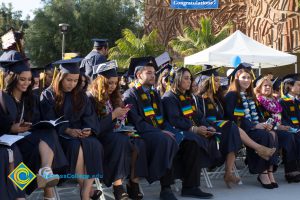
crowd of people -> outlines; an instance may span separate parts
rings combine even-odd
[[[160,181],[160,200],[177,200],[171,188],[175,179],[182,179],[181,197],[212,198],[213,194],[200,190],[200,168],[213,168],[225,164],[224,183],[230,188],[239,183],[240,177],[235,176],[233,172],[236,156],[241,148],[246,147],[247,151],[246,160],[250,173],[257,174],[257,184],[269,190],[279,187],[274,175],[279,163],[279,155],[283,162],[285,173],[285,178],[289,183],[300,182],[300,99],[300,75],[292,74],[285,76],[281,80],[270,75],[255,77],[250,65],[246,63],[239,64],[228,77],[228,85],[221,85],[219,68],[208,67],[193,76],[189,69],[182,67],[174,68],[168,59],[158,67],[154,57],[133,58],[125,75],[119,76],[116,61],[107,61],[108,40],[94,39],[93,50],[83,59],[78,57],[53,62],[40,69],[31,69],[29,59],[22,55],[14,45],[4,51],[0,58],[1,69],[0,114],[0,136],[4,134],[15,135],[26,133],[25,137],[10,146],[0,145],[0,174],[0,188],[6,188],[0,192],[0,200],[25,199],[25,193],[30,194],[37,188],[44,189],[44,200],[55,200],[53,187],[68,179],[61,176],[67,174],[77,175],[81,199],[98,199],[103,192],[92,187],[96,177],[107,186],[112,186],[115,199],[120,200],[134,199],[139,200],[143,198],[139,183],[140,179],[145,179],[150,183]],[[7,176],[22,162],[37,176],[22,192]],[[65,120],[56,126],[34,126],[41,121],[59,119]]]

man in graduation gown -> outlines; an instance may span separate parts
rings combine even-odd
[[[171,132],[166,130],[175,130],[164,121],[162,104],[159,94],[152,89],[152,87],[155,83],[155,73],[156,67],[155,62],[152,57],[148,57],[144,58],[140,58],[132,59],[128,74],[133,74],[136,79],[135,86],[131,88],[124,93],[124,103],[132,105],[128,117],[128,121],[133,124],[146,144],[149,174],[147,179],[150,183],[160,179],[161,186],[160,199],[167,200],[177,200],[170,187],[174,180],[174,176],[178,171],[179,176],[184,177],[183,185],[189,187],[182,190],[182,196],[187,196],[199,198],[212,198],[211,194],[202,192],[198,187],[194,187],[194,184],[190,184],[192,181],[185,179],[194,179],[191,177],[185,176],[187,171],[192,172],[196,168],[197,162],[185,161],[191,163],[189,170],[185,167],[183,170],[176,167],[173,167],[173,163],[175,163],[179,155],[183,156],[188,152],[190,156],[194,154],[197,149],[193,152],[189,151],[187,145],[184,149],[180,144],[180,148],[176,141],[177,139],[173,131]],[[176,173],[174,173],[174,168],[176,168]]]
[[[92,39],[92,40],[94,43],[93,50],[83,59],[81,63],[80,70],[85,73],[85,75],[91,78],[92,78],[93,72],[93,71],[92,67],[99,64],[107,62],[108,49],[108,40],[106,39]]]

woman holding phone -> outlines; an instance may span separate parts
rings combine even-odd
[[[104,166],[104,181],[107,186],[109,186],[113,183],[114,196],[116,200],[124,200],[130,198],[136,200],[142,199],[143,195],[140,190],[139,183],[139,177],[146,177],[148,169],[147,168],[146,151],[144,142],[134,131],[130,131],[129,126],[125,126],[125,122],[127,117],[127,113],[130,109],[132,105],[128,104],[124,105],[120,95],[119,81],[116,67],[108,67],[112,61],[100,65],[94,66],[94,75],[97,77],[92,82],[88,90],[88,95],[98,115],[100,123],[100,132],[99,139],[102,143],[104,147],[104,160],[106,164]],[[125,192],[121,182],[129,176],[129,181],[127,185],[127,192]]]
[[[63,148],[69,162],[69,173],[71,174],[80,175],[77,177],[80,187],[80,195],[83,200],[94,199],[98,199],[102,192],[98,190],[93,191],[92,186],[95,178],[102,178],[103,174],[102,160],[103,156],[103,151],[101,143],[97,139],[96,137],[99,132],[99,125],[96,114],[86,94],[80,89],[81,85],[80,72],[78,64],[81,60],[80,58],[73,58],[75,59],[57,61],[53,64],[59,64],[60,70],[51,87],[43,91],[41,98],[41,109],[43,114],[43,118],[47,120],[54,120],[64,115],[64,119],[70,122],[62,124],[58,127],[58,131]]]
[[[3,94],[3,98],[8,115],[11,120],[10,129],[9,133],[14,135],[30,131],[29,135],[25,136],[25,138],[17,142],[17,144],[22,154],[24,162],[34,173],[37,173],[37,181],[34,181],[26,187],[26,192],[29,194],[34,191],[36,187],[44,189],[44,199],[53,199],[53,193],[52,188],[59,182],[59,177],[52,172],[61,172],[67,165],[67,161],[60,144],[55,129],[42,129],[32,128],[31,125],[40,121],[41,117],[38,98],[32,94],[32,87],[33,83],[32,79],[32,75],[26,59],[25,60],[15,61],[7,61],[6,65],[9,72],[6,78],[5,92]]]

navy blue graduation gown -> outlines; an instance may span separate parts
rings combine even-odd
[[[98,116],[99,122],[100,124],[99,139],[103,145],[104,149],[104,163],[105,161],[104,170],[104,175],[103,179],[105,184],[109,187],[113,182],[119,179],[123,179],[129,177],[131,170],[130,168],[131,164],[131,154],[133,149],[137,149],[138,156],[135,167],[135,177],[147,177],[148,173],[147,163],[146,156],[146,147],[143,140],[140,138],[132,138],[120,132],[114,132],[113,129],[117,120],[112,121],[112,115],[111,113],[105,116]],[[96,105],[94,98],[89,92],[88,94],[90,100],[95,107]]]
[[[102,55],[96,51],[93,50],[82,60],[80,68],[83,69],[84,69],[85,75],[91,78],[93,74],[93,71],[92,66],[106,62],[107,62],[107,58],[103,55]]]
[[[3,200],[9,200],[19,198],[24,198],[25,196],[25,191],[18,190],[20,189],[18,188],[16,189],[13,182],[8,178],[9,174],[11,173],[9,169],[9,163],[8,154],[7,150],[10,149],[13,151],[14,157],[14,167],[17,167],[22,161],[22,156],[17,145],[15,144],[14,144],[10,147],[4,145],[0,145],[0,161],[1,159],[0,166],[0,188],[2,188],[1,192],[0,193],[0,199]],[[7,115],[4,111],[0,105],[0,137],[4,134],[8,134],[10,131],[11,126],[13,122],[9,115]]]
[[[224,110],[222,105],[221,102],[216,99],[215,101],[216,105],[213,104],[209,98],[201,98],[195,97],[198,102],[198,109],[200,109],[200,112],[203,113],[207,121],[213,124],[217,131],[222,133],[220,136],[220,151],[222,152],[223,158],[225,161],[227,153],[233,152],[237,153],[240,149],[242,145],[242,143],[238,127],[233,121],[224,120]]]
[[[226,119],[233,121],[242,129],[247,133],[250,138],[259,144],[268,147],[272,148],[274,147],[278,148],[278,143],[277,139],[274,140],[273,136],[267,130],[254,129],[255,124],[249,120],[244,117],[244,109],[241,98],[236,92],[228,92],[225,97],[225,115]],[[264,171],[269,169],[270,165],[276,166],[278,162],[278,154],[274,153],[272,157],[267,161],[261,158],[253,149],[247,148],[247,162],[249,169],[250,173],[257,174],[261,173]],[[257,110],[259,116],[261,114],[258,108]],[[261,115],[259,120],[262,120]]]
[[[64,93],[64,99],[63,108],[60,113],[55,113],[55,97],[54,93],[50,87],[42,92],[41,99],[41,108],[43,119],[49,120],[53,120],[58,118],[63,115],[65,120],[69,120],[69,123],[64,123],[58,127],[58,134],[61,136],[60,139],[64,151],[67,157],[69,165],[69,173],[75,174],[75,170],[79,152],[80,145],[82,147],[84,159],[87,175],[96,176],[101,179],[103,175],[103,149],[102,145],[98,140],[96,136],[99,132],[99,123],[95,112],[87,96],[83,93],[82,93],[84,100],[83,108],[77,113],[73,113],[72,99],[71,93]],[[67,128],[78,129],[91,128],[93,134],[88,137],[84,138],[74,138],[64,133]]]
[[[29,131],[32,133],[23,139],[18,141],[17,144],[22,154],[24,162],[34,173],[38,173],[38,171],[41,167],[41,162],[38,142],[43,141],[50,147],[54,154],[52,166],[54,173],[63,172],[67,165],[67,161],[60,144],[55,129],[33,129]],[[38,122],[41,120],[40,115],[39,105],[39,101],[37,97],[33,95],[34,96],[23,98],[22,102],[17,102],[9,95],[3,92],[3,95],[8,114],[13,122],[19,122],[21,116],[23,104],[24,101],[24,109],[23,118],[25,122],[30,122],[33,124]],[[35,190],[37,186],[36,181],[32,181],[26,188],[26,192],[29,194]],[[27,104],[30,100],[32,102],[31,109]],[[32,99],[26,99],[30,97]]]
[[[23,59],[23,57],[20,52],[19,52],[15,50],[10,50],[8,51],[4,51],[2,55],[0,56],[0,60],[19,60]]]
[[[201,157],[201,167],[211,167],[220,164],[221,160],[221,155],[217,148],[216,140],[213,138],[209,139],[197,134],[193,133],[188,130],[193,126],[193,122],[185,117],[182,112],[181,109],[180,101],[174,93],[170,91],[167,91],[162,98],[162,100],[164,111],[164,115],[171,126],[176,129],[182,131],[183,135],[183,140],[188,140],[197,142],[198,146],[205,151],[206,155]],[[202,113],[198,112],[196,118],[197,122],[195,123],[205,126],[212,126],[206,122],[205,118],[203,117]]]
[[[172,163],[175,156],[178,150],[178,146],[175,140],[169,136],[163,133],[161,129],[153,126],[147,122],[144,113],[143,109],[143,105],[137,92],[136,88],[129,88],[124,94],[124,100],[125,104],[132,104],[131,109],[128,114],[128,119],[129,123],[133,124],[139,133],[146,144],[147,157],[149,170],[147,180],[151,183],[160,179],[168,170],[172,168]],[[162,104],[160,100],[158,100],[158,107],[162,110]]]

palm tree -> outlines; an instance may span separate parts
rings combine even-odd
[[[115,42],[116,46],[111,48],[109,51],[109,59],[113,60],[117,60],[119,66],[125,68],[129,66],[130,60],[131,58],[147,56],[157,56],[164,52],[165,48],[164,46],[159,43],[158,38],[158,34],[157,30],[154,30],[147,35],[143,35],[143,37],[142,38],[138,38],[132,31],[128,29],[124,29],[122,32],[123,38],[120,39]]]
[[[183,36],[179,36],[176,38],[170,41],[169,44],[173,49],[176,52],[182,56],[188,56],[198,52],[211,46],[217,43],[222,40],[228,36],[232,27],[232,24],[230,23],[223,27],[221,31],[217,34],[213,34],[212,31],[212,22],[210,18],[202,18],[204,17],[200,18],[199,23],[200,28],[196,28],[188,27],[184,28],[183,32]]]

